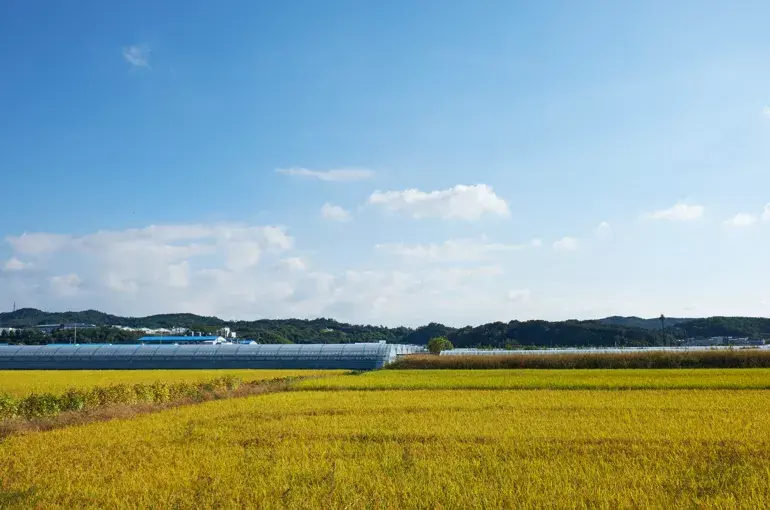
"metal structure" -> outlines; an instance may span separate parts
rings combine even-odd
[[[422,345],[400,344],[391,344],[390,346],[393,352],[392,351],[393,356],[399,356],[413,354],[424,353],[428,352],[426,347]]]
[[[223,337],[218,335],[214,336],[181,336],[171,335],[167,336],[159,335],[155,335],[151,336],[144,336],[138,339],[138,343],[143,344],[193,344],[197,345],[206,344],[216,344],[225,343],[226,339]]]
[[[384,344],[273,344],[241,345],[235,344],[201,345],[87,345],[0,346],[0,370],[15,369],[214,369],[224,368],[265,369],[333,369],[370,370],[380,368],[397,357],[392,345]]]

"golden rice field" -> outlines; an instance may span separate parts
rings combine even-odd
[[[761,368],[751,369],[576,369],[572,370],[552,369],[430,370],[389,370],[370,372],[355,376],[345,375],[302,381],[295,385],[299,389],[340,390],[431,389],[599,389],[607,390],[630,389],[770,389],[770,369]]]
[[[226,369],[222,370],[59,370],[55,371],[37,370],[14,370],[0,371],[0,395],[4,394],[20,397],[36,392],[60,393],[72,388],[83,389],[114,384],[129,384],[163,382],[193,382],[228,376],[236,376],[247,382],[295,376],[311,376],[325,374],[344,374],[344,370],[271,370]]]
[[[605,385],[600,389],[507,389],[502,380],[539,383],[548,373],[500,373],[494,387],[483,389],[456,389],[462,380],[485,380],[494,374],[471,375],[444,370],[428,378],[430,389],[377,389],[377,381],[389,381],[399,373],[386,371],[360,375],[332,376],[322,381],[367,381],[367,390],[347,390],[340,384],[325,392],[312,380],[313,392],[299,390],[197,404],[133,418],[12,436],[0,442],[0,507],[267,508],[678,508],[767,508],[770,502],[770,391],[751,389],[652,389],[623,390],[606,386],[614,378],[619,387],[634,378],[620,370],[593,371]],[[667,376],[702,380],[712,373],[718,381],[743,381],[738,388],[765,383],[766,371],[706,371]],[[423,372],[401,373],[401,380],[420,376]],[[650,371],[649,378],[663,377],[667,372]]]

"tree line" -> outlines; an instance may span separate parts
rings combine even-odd
[[[75,331],[71,329],[56,329],[49,334],[35,328],[23,328],[12,332],[4,331],[0,334],[0,342],[31,345],[39,345],[51,343],[72,343],[75,339]],[[77,333],[77,343],[102,343],[125,344],[135,343],[144,333],[121,330],[117,328],[106,326],[101,326],[93,328],[78,328]]]
[[[672,344],[684,338],[722,336],[770,338],[770,319],[741,317],[716,317],[701,319],[676,319],[663,330],[637,326],[650,322],[644,319],[615,317],[608,319],[585,321],[574,320],[554,322],[537,320],[523,321],[495,322],[473,327],[456,328],[433,322],[417,328],[354,325],[327,318],[310,319],[264,319],[252,321],[225,321],[216,317],[208,317],[191,314],[167,314],[138,318],[119,317],[92,310],[81,312],[51,313],[33,309],[21,309],[14,312],[0,313],[0,327],[23,328],[11,335],[5,333],[1,340],[16,343],[70,342],[75,335],[72,329],[59,329],[48,335],[33,327],[42,324],[90,323],[98,326],[94,328],[79,328],[77,334],[79,342],[104,343],[133,343],[144,334],[107,327],[111,325],[154,328],[184,327],[206,334],[213,334],[225,325],[237,332],[239,338],[245,338],[264,343],[328,343],[385,342],[425,345],[434,337],[444,337],[456,347],[488,347],[495,348],[576,346],[587,347],[610,346],[648,346]]]

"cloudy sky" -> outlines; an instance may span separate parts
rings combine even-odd
[[[137,2],[120,5],[107,2],[5,2],[0,8],[0,310],[31,306],[55,311],[94,308],[126,316],[185,311],[234,318],[325,316],[358,323],[415,325],[435,321],[461,326],[495,320],[591,318],[616,314],[649,316],[770,315],[770,43],[768,2],[648,1],[641,2],[361,1],[213,2]]]

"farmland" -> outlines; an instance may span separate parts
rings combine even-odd
[[[634,369],[599,370],[591,369],[561,370],[539,370],[535,369],[515,370],[500,369],[493,370],[387,370],[367,373],[354,377],[343,375],[300,381],[294,387],[302,389],[335,390],[442,389],[562,389],[566,390],[585,389],[619,390],[624,389],[770,389],[770,369],[650,369],[646,370]]]
[[[201,403],[127,419],[11,436],[0,443],[0,506],[30,507],[289,507],[293,508],[524,507],[766,507],[770,497],[770,442],[765,431],[770,420],[770,400],[766,388],[770,373],[764,369],[709,370],[479,371],[382,371],[358,375],[336,375],[294,383],[293,391]],[[557,389],[548,388],[543,382],[560,377]]]
[[[584,351],[560,352],[549,351],[509,352],[505,354],[462,355],[464,354],[445,356],[419,355],[404,356],[389,366],[390,369],[563,369],[624,369],[721,368],[770,368],[770,350],[753,348],[735,349],[723,349],[650,351],[599,352]]]
[[[129,384],[163,382],[196,382],[224,376],[235,376],[247,382],[298,376],[309,376],[321,374],[341,374],[345,371],[281,370],[257,370],[235,369],[233,370],[68,370],[14,370],[0,371],[0,395],[4,394],[21,397],[35,392],[60,393],[72,388],[83,389],[116,384]]]

